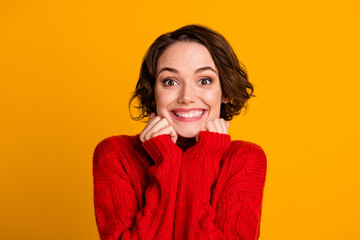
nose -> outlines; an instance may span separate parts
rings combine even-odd
[[[184,84],[181,89],[178,100],[180,104],[181,103],[187,104],[195,102],[196,96],[196,91],[195,86],[193,86],[190,84]]]

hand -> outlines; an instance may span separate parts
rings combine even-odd
[[[204,128],[200,130],[196,137],[196,141],[198,141],[200,132],[203,131],[216,132],[214,133],[228,134],[228,129],[230,125],[230,122],[223,119],[222,118],[218,118],[207,122]]]
[[[149,118],[149,121],[143,130],[140,135],[140,138],[141,142],[144,142],[151,139],[151,138],[164,134],[168,135],[175,144],[178,137],[174,129],[165,118],[162,118],[154,113],[152,113]]]

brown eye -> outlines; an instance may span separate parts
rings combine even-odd
[[[163,85],[168,86],[178,85],[176,81],[172,79],[166,79],[163,81]]]
[[[201,85],[208,85],[212,83],[210,82],[212,82],[210,78],[203,78],[201,79],[200,79],[198,83]]]

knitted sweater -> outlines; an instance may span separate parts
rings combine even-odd
[[[204,131],[200,133],[198,142],[184,152],[166,135],[157,136],[143,143],[139,139],[139,135],[133,136],[115,136],[107,138],[100,142],[94,151],[93,167],[95,216],[101,240],[134,239],[232,239],[253,240],[259,238],[261,210],[266,172],[266,157],[262,149],[256,144],[244,141],[231,141],[229,135]]]

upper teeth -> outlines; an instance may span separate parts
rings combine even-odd
[[[183,118],[189,118],[198,117],[202,115],[204,111],[203,110],[201,111],[197,111],[185,112],[187,113],[183,112],[174,112],[176,116]]]

